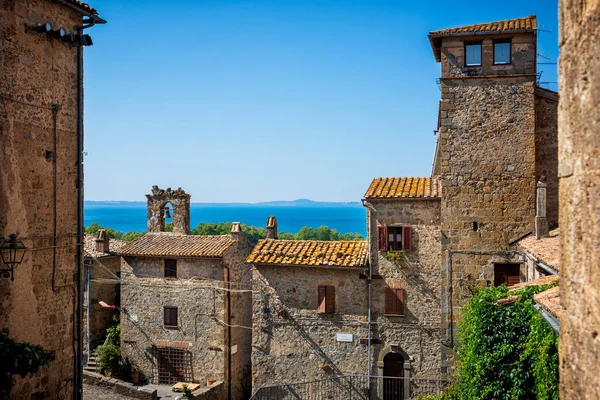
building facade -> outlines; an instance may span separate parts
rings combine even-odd
[[[14,281],[0,277],[0,331],[16,341],[36,344],[55,352],[55,358],[48,367],[42,367],[34,376],[16,377],[10,398],[81,398],[82,324],[83,240],[83,160],[83,45],[92,44],[81,27],[104,22],[93,8],[80,1],[25,0],[0,2],[0,158],[0,239],[8,239],[9,235],[16,233],[27,249],[24,259],[14,270]]]
[[[270,217],[267,226],[267,239],[259,241],[247,260],[253,265],[253,386],[255,390],[264,386],[293,382],[312,381],[339,375],[357,375],[379,377],[362,383],[383,397],[403,398],[405,393],[418,394],[418,388],[410,385],[409,381],[395,378],[440,378],[439,265],[434,262],[440,258],[439,225],[439,198],[436,216],[435,204],[428,210],[429,203],[405,214],[406,219],[397,221],[413,228],[412,248],[398,261],[377,260],[369,262],[369,241],[335,241],[279,240],[276,233],[277,225],[274,217]],[[381,207],[381,217],[385,214],[385,205]]]
[[[223,396],[235,399],[247,399],[250,393],[251,308],[251,268],[245,261],[252,247],[241,230],[239,223],[233,223],[231,234],[218,236],[189,235],[189,195],[182,190],[164,190],[154,187],[152,194],[148,195],[148,221],[149,233],[123,247],[119,252],[123,260],[121,266],[121,347],[129,360],[151,383],[172,384],[179,382],[205,383],[209,380],[221,381]],[[173,232],[164,232],[164,220],[169,218],[171,211],[166,209],[168,203],[174,207]],[[187,219],[174,217],[178,215],[188,215]]]
[[[561,399],[600,399],[600,364],[598,360],[600,349],[600,264],[598,256],[600,252],[600,128],[600,84],[598,80],[600,43],[597,39],[600,35],[600,1],[560,0],[559,5],[560,27],[559,42],[560,46],[559,73],[561,102],[559,108],[559,161],[560,183],[559,187],[561,239],[561,280],[560,285],[561,299],[566,309],[561,318],[561,330],[559,351]]]

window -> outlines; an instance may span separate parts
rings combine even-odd
[[[494,64],[496,65],[511,64],[511,44],[510,40],[506,40],[502,41],[494,41]]]
[[[335,313],[335,286],[318,286],[318,313]]]
[[[473,43],[465,44],[465,66],[482,66],[482,46],[481,42],[478,43]]]
[[[406,252],[412,251],[412,230],[410,226],[378,226],[378,249],[383,252],[390,251],[398,251],[402,250]]]
[[[405,315],[405,290],[400,288],[386,288],[385,309],[385,314],[394,315]]]
[[[178,325],[178,308],[176,307],[164,307],[164,326],[169,327],[177,327]]]
[[[520,264],[494,264],[494,286],[499,286],[503,284],[510,286],[520,283]]]
[[[177,260],[173,259],[165,259],[164,262],[164,277],[175,278],[177,277]]]

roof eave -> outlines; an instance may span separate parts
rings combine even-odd
[[[399,201],[403,201],[408,200],[406,201],[427,200],[441,200],[441,197],[366,197],[363,199],[370,201],[379,201],[384,200]]]
[[[54,1],[71,9],[83,16],[86,16],[93,20],[97,24],[105,24],[108,22],[102,18],[98,16],[97,12],[95,13],[82,7],[72,3],[65,0],[54,0]]]
[[[560,333],[560,323],[559,319],[543,307],[543,306],[536,302],[536,304],[534,304],[534,307],[542,317],[550,326],[556,333]]]
[[[279,267],[297,267],[320,268],[342,270],[366,270],[369,266],[343,266],[320,264],[322,265],[304,264],[298,264],[278,263],[274,263],[252,262],[247,260],[247,262],[252,264],[256,266]]]

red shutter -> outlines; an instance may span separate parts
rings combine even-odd
[[[396,306],[396,300],[395,289],[390,288],[386,288],[385,299],[385,313],[388,314],[395,314],[397,313]]]
[[[411,226],[404,226],[402,229],[402,250],[406,252],[408,252],[412,251],[412,230]]]
[[[325,313],[326,311],[326,286],[318,286],[318,310],[316,310],[320,313]]]
[[[403,289],[396,289],[396,293],[395,293],[397,301],[397,313],[403,315],[405,314],[405,290]]]
[[[335,296],[335,287],[333,286],[326,286],[326,297],[325,301],[326,305],[326,312],[329,313],[333,313],[336,311]]]
[[[385,226],[378,226],[378,250],[381,252],[385,252],[387,251],[388,243],[388,236],[387,227]]]

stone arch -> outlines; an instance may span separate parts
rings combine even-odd
[[[384,369],[386,356],[393,355],[398,355],[404,360],[403,367],[403,383],[402,398],[407,400],[410,396],[410,390],[411,362],[411,358],[399,345],[387,345],[379,354],[377,364],[378,386],[378,398],[382,398],[386,397],[384,391]]]
[[[165,228],[165,223],[164,210],[166,205],[171,204],[170,210],[173,226],[173,233],[180,234],[189,234],[190,230],[190,195],[185,193],[181,188],[174,190],[168,188],[165,190],[158,188],[158,186],[153,186],[152,190],[152,194],[147,194],[148,203],[147,210],[147,224],[149,232],[164,232]]]

